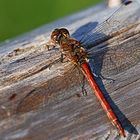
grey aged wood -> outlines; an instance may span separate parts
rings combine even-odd
[[[101,32],[98,28],[96,33],[96,28],[101,27],[100,23],[109,17],[115,9],[108,9],[103,5],[99,5],[71,16],[42,27],[36,30],[1,44],[0,51],[0,139],[3,140],[40,140],[57,140],[61,139],[66,140],[118,140],[125,139],[118,135],[117,128],[113,127],[89,86],[87,82],[84,84],[88,94],[85,98],[84,96],[78,97],[81,92],[82,80],[81,82],[82,74],[68,62],[60,63],[60,57],[59,46],[48,51],[45,45],[52,30],[57,27],[65,27],[69,29],[72,36],[78,39],[82,39],[87,44],[86,48],[91,55],[90,63],[96,76],[97,81],[113,109],[116,113],[124,128],[127,135],[126,139],[132,140],[136,140],[140,139],[140,54],[140,14],[140,4],[135,2],[127,6],[123,6],[120,11],[107,21],[104,25]],[[84,38],[82,37],[85,32],[90,32]],[[100,78],[105,76],[105,79]]]

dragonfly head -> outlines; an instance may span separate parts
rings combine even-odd
[[[56,29],[52,32],[51,36],[51,40],[55,43],[57,44],[58,42],[58,45],[61,40],[62,39],[66,39],[70,37],[69,31],[68,30],[64,28],[59,28],[61,29]]]

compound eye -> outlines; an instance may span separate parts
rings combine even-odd
[[[58,32],[60,30],[56,28],[56,30],[55,28],[53,32]]]
[[[63,36],[65,37],[69,37],[70,35],[69,36],[69,31],[65,28],[61,28],[60,30]]]
[[[59,33],[59,29],[55,29],[52,33],[51,35],[51,39],[54,41],[58,41],[57,40]]]

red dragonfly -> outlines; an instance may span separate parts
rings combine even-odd
[[[71,62],[79,68],[87,79],[90,85],[99,101],[104,110],[107,114],[108,117],[114,126],[116,126],[120,134],[124,137],[126,136],[125,133],[125,132],[120,122],[112,108],[104,96],[104,95],[101,90],[94,77],[94,74],[92,74],[92,71],[88,62],[89,61],[88,54],[88,53],[83,46],[82,41],[79,41],[71,37],[69,31],[65,28],[58,28],[60,29],[56,29],[52,32],[50,41],[48,42],[52,44],[51,45],[55,46],[58,44],[60,47],[62,61],[63,61],[63,57],[65,57]],[[127,5],[132,2],[130,1],[128,1],[124,4]],[[117,13],[120,9],[120,8],[114,12]],[[108,22],[106,21],[112,17],[112,15],[105,21]],[[81,39],[82,40],[85,36]]]
[[[97,84],[89,64],[89,54],[87,50],[85,49],[83,44],[89,43],[90,44],[88,41],[93,39],[94,41],[95,39],[96,43],[100,43],[100,38],[97,39],[92,36],[93,32],[88,33],[83,36],[82,37],[80,41],[77,40],[71,37],[68,30],[65,28],[60,28],[54,30],[51,35],[51,38],[47,45],[55,46],[58,45],[60,46],[61,57],[61,61],[63,61],[64,57],[67,59],[79,68],[87,79],[96,96],[101,104],[112,124],[118,128],[120,134],[125,137],[125,132],[118,118],[110,105],[106,99],[98,84]],[[115,21],[116,25],[118,22],[117,20],[112,20],[110,19],[115,18],[115,15],[120,15],[117,13],[121,12],[121,9],[124,8],[124,5],[123,5],[119,8],[104,21],[99,28],[95,29],[94,33],[97,32],[101,31],[105,25],[111,26],[110,21]],[[12,95],[10,99],[12,99],[16,97],[16,95]],[[124,3],[127,5],[132,2],[129,1],[129,2]],[[87,38],[88,36],[88,40]]]
[[[125,133],[124,130],[121,125],[117,117],[113,111],[110,105],[104,96],[100,88],[96,82],[96,81],[94,78],[94,76],[91,71],[90,67],[88,63],[88,58],[86,50],[85,50],[80,42],[70,37],[70,35],[67,29],[63,28],[59,28],[61,29],[56,29],[52,32],[51,37],[51,39],[52,43],[57,44],[61,45],[60,46],[61,51],[62,55],[67,56],[65,57],[75,65],[80,68],[83,73],[87,79],[92,88],[95,93],[96,96],[100,102],[103,108],[107,114],[108,117],[111,121],[118,129],[121,135],[125,137]]]

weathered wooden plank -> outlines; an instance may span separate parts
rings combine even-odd
[[[82,76],[77,69],[73,69],[70,63],[67,62],[63,63],[59,62],[60,54],[58,47],[49,51],[45,45],[52,29],[61,26],[67,27],[75,38],[80,39],[85,32],[89,31],[89,33],[84,39],[87,45],[87,48],[94,60],[89,61],[96,75],[102,75],[107,78],[104,80],[99,77],[96,78],[105,95],[119,118],[127,134],[127,139],[139,139],[140,125],[140,102],[139,104],[140,96],[140,41],[139,37],[140,27],[140,14],[139,16],[140,8],[139,3],[133,3],[127,7],[120,9],[122,10],[107,22],[102,31],[95,32],[96,29],[91,30],[109,16],[114,9],[105,9],[101,11],[102,5],[88,10],[43,27],[7,43],[2,45],[0,49],[0,127],[0,135],[1,139],[32,139],[36,140],[41,139],[47,139],[51,140],[66,139],[123,139],[118,134],[117,130],[110,123],[88,84],[86,83],[85,87],[89,95],[85,97],[77,97],[77,94],[81,93],[81,80]],[[114,79],[114,82],[108,79]]]

